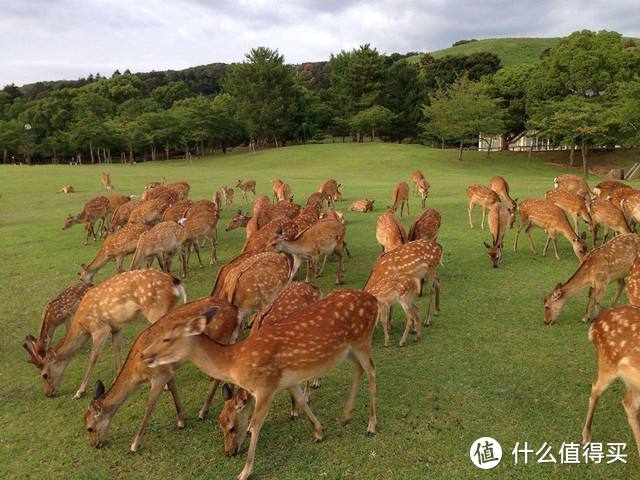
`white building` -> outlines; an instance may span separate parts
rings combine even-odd
[[[550,139],[540,137],[534,132],[529,132],[523,135],[515,141],[510,144],[508,148],[511,151],[528,151],[531,149],[534,151],[564,150],[568,150],[572,147],[564,145],[560,146],[553,145]],[[501,151],[503,140],[500,135],[494,136],[486,136],[481,133],[478,140],[478,151]]]

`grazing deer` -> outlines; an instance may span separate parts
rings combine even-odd
[[[524,201],[519,205],[518,209],[520,213],[520,223],[516,232],[513,250],[517,250],[518,239],[521,231],[524,227],[530,245],[531,251],[534,255],[537,253],[531,234],[531,229],[537,226],[543,229],[547,234],[547,240],[543,249],[543,256],[545,256],[550,242],[553,246],[556,260],[560,260],[557,249],[556,234],[561,234],[571,243],[574,253],[581,261],[587,252],[587,247],[583,237],[578,236],[569,223],[563,211],[553,203],[546,200],[530,199]]]
[[[111,190],[113,189],[113,185],[112,185],[109,173],[103,172],[101,174],[101,183],[105,190]]]
[[[299,232],[300,232],[308,228],[319,220],[320,216],[320,209],[315,205],[310,206],[306,206],[299,215],[294,218],[293,220],[297,227]]]
[[[430,187],[430,184],[425,180],[427,179],[421,179],[417,185],[418,192],[420,193],[421,199],[421,207],[423,210],[426,206],[426,202],[428,195]]]
[[[268,210],[271,205],[272,205],[270,200],[268,196],[264,195],[257,195],[259,196],[255,196],[253,209],[253,213],[254,215],[260,210]]]
[[[133,199],[128,202],[122,205],[116,209],[111,217],[109,222],[109,226],[110,232],[115,232],[119,228],[123,226],[127,223],[132,212],[135,208],[139,206],[141,200]]]
[[[618,288],[614,303],[616,304],[624,287],[624,278],[630,270],[636,258],[640,253],[640,237],[635,234],[624,234],[616,237],[604,245],[591,251],[584,259],[574,274],[564,283],[559,283],[549,295],[544,299],[544,324],[550,324],[554,322],[566,302],[586,288],[589,287],[589,296],[586,310],[582,319],[583,323],[589,320],[592,306],[597,314],[608,284],[617,280]]]
[[[596,185],[596,187],[592,190],[595,196],[600,199],[606,199],[619,189],[630,190],[634,190],[631,186],[624,183],[624,182],[616,180],[604,180]]]
[[[208,239],[210,243],[212,251],[210,262],[212,266],[217,259],[216,253],[217,241],[217,228],[218,216],[209,211],[201,211],[190,215],[180,222],[184,226],[183,236],[183,240],[186,250],[185,275],[186,273],[186,265],[188,264],[191,248],[193,247],[197,255],[200,267],[203,267],[198,244],[198,238]]]
[[[183,200],[188,198],[190,190],[190,184],[185,181],[177,181],[179,182],[168,183],[163,186],[177,193],[178,195],[178,200]]]
[[[321,185],[318,191],[320,194],[322,201],[327,203],[327,206],[333,206],[334,202],[342,200],[342,195],[339,190],[341,184],[338,184],[335,179],[330,179]]]
[[[248,237],[243,246],[241,253],[266,251],[268,249],[270,240],[272,239],[278,229],[282,229],[287,239],[293,240],[299,232],[297,225],[291,220],[287,218],[282,217],[275,219]]]
[[[582,197],[587,201],[591,201],[591,191],[586,181],[582,177],[571,174],[564,174],[554,178],[554,188],[557,189],[570,191]]]
[[[253,323],[250,335],[255,335],[260,329],[284,320],[319,300],[321,296],[319,288],[309,283],[296,283],[288,284],[273,301],[258,315]],[[219,417],[219,425],[223,434],[225,454],[230,456],[239,451],[247,432],[251,407],[250,396],[246,390],[240,389],[234,395],[230,387],[226,383],[223,388],[223,397],[225,402]],[[291,397],[292,403],[290,414],[292,420],[299,417],[299,412],[294,397]],[[209,405],[205,404],[200,411],[208,411]],[[308,389],[305,387],[305,401],[308,401]]]
[[[332,219],[327,219],[318,221],[305,230],[298,233],[294,239],[289,239],[282,227],[278,228],[269,243],[272,250],[287,253],[293,256],[293,265],[290,278],[293,279],[304,258],[309,260],[316,277],[321,275],[324,266],[318,270],[319,260],[322,255],[328,256],[335,252],[339,259],[339,264],[336,276],[335,284],[340,286],[343,282],[345,245],[344,239],[345,229],[344,225]],[[307,275],[307,281],[311,281],[308,270]]]
[[[373,211],[373,208],[375,200],[363,199],[365,200],[357,200],[352,203],[349,208],[350,211],[365,213]]]
[[[74,187],[71,185],[67,185],[63,187],[58,191],[55,193],[63,193],[67,194],[71,193],[75,193]]]
[[[430,208],[426,208],[422,213],[415,221],[410,228],[407,238],[408,241],[412,241],[422,239],[429,241],[435,241],[442,222],[441,215],[437,210]]]
[[[161,221],[164,222],[171,221],[176,223],[180,220],[186,216],[187,212],[192,207],[194,202],[188,199],[186,200],[181,200],[172,205],[165,210],[162,214]]]
[[[202,334],[215,312],[205,312],[203,316],[177,326],[142,352],[143,358],[151,368],[190,360],[207,375],[240,386],[255,398],[255,407],[249,428],[251,435],[246,464],[237,479],[247,480],[252,473],[259,434],[275,394],[278,390],[288,389],[314,426],[315,440],[320,441],[323,436],[322,426],[305,401],[300,386],[307,379],[324,375],[348,356],[356,363],[356,372],[342,415],[342,425],[350,422],[359,382],[363,372],[367,375],[369,386],[369,422],[367,430],[369,436],[375,435],[377,422],[376,413],[376,381],[375,368],[371,354],[371,342],[377,314],[377,302],[373,296],[365,292],[354,290],[338,290],[285,320],[259,329],[257,333],[236,344],[223,346]],[[317,321],[331,318],[331,321]]]
[[[490,188],[479,184],[470,185],[466,190],[466,194],[468,199],[468,219],[470,228],[473,228],[472,217],[472,211],[475,205],[480,205],[482,208],[482,216],[481,229],[484,229],[484,222],[487,210],[496,203],[500,202],[498,194]]]
[[[66,219],[62,229],[65,230],[76,224],[86,224],[86,237],[84,243],[86,245],[88,244],[89,236],[93,236],[94,242],[97,238],[94,228],[95,224],[100,221],[99,232],[102,233],[105,228],[105,223],[108,213],[108,199],[103,196],[99,196],[92,199],[84,205],[83,210],[79,213],[75,215],[69,214]]]
[[[229,344],[236,325],[237,309],[209,296],[177,307],[148,327],[140,332],[133,343],[124,364],[109,390],[105,392],[104,386],[100,380],[97,381],[95,395],[83,417],[92,447],[99,448],[106,441],[111,424],[120,407],[143,385],[150,384],[150,389],[142,422],[130,447],[130,452],[134,453],[139,450],[146,426],[165,385],[170,389],[176,407],[178,419],[177,428],[184,428],[186,415],[179,397],[175,380],[176,365],[151,368],[141,359],[141,354],[154,340],[163,336],[177,324],[183,324],[185,320],[200,316],[202,312],[212,308],[218,308],[216,322],[211,322],[207,327],[204,334],[220,343]],[[218,381],[214,380],[213,385],[217,387]]]
[[[83,282],[77,282],[68,287],[46,305],[43,312],[41,329],[37,339],[30,338],[33,343],[38,356],[43,357],[50,346],[56,329],[64,323],[68,332],[70,328],[70,324],[80,302],[87,292],[87,291],[94,286]]]
[[[225,184],[222,188],[225,201],[225,208],[233,205],[234,189],[229,187]]]
[[[391,210],[386,213],[379,216],[376,226],[376,238],[381,248],[383,253],[390,251],[407,242],[407,234],[405,229],[400,223],[395,215],[394,211]]]
[[[248,224],[252,217],[245,214],[240,210],[229,220],[229,222],[224,230],[227,232],[231,231],[237,228],[246,228]]]
[[[507,202],[509,211],[515,215],[517,208],[517,199],[514,200],[510,195],[509,185],[505,178],[501,176],[495,176],[490,179],[489,187],[494,191]]]
[[[166,186],[160,186],[151,190],[144,192],[141,197],[142,200],[162,200],[168,204],[168,206],[172,205],[181,200],[179,192]]]
[[[638,409],[640,405],[640,360],[638,356],[638,352],[640,345],[640,307],[634,306],[622,306],[603,311],[594,320],[589,329],[589,339],[593,342],[598,358],[598,373],[597,378],[592,384],[587,415],[582,433],[582,440],[585,445],[591,443],[591,426],[596,406],[600,396],[616,378],[621,378],[625,384],[626,390],[622,403],[640,456],[640,424],[638,420]]]
[[[589,209],[593,222],[593,246],[596,247],[597,236],[600,225],[604,226],[604,232],[602,244],[606,242],[609,234],[609,230],[612,230],[614,235],[617,233],[619,234],[630,233],[631,231],[627,223],[623,212],[613,204],[607,200],[599,198],[592,202]]]
[[[403,215],[404,206],[406,205],[407,209],[407,213],[409,214],[409,188],[407,182],[400,182],[394,189],[392,195],[392,204],[391,208],[395,213],[400,206],[401,212],[401,218]]]
[[[212,216],[218,217],[220,213],[215,202],[204,199],[193,202],[191,206],[185,214],[185,218],[198,215],[204,213],[208,214]]]
[[[86,372],[81,384],[73,399],[78,399],[84,394],[92,371],[109,334],[112,334],[117,371],[121,365],[121,357],[122,327],[138,318],[141,312],[151,324],[174,307],[180,295],[186,302],[186,290],[180,281],[156,270],[149,269],[139,271],[125,272],[115,276],[88,291],[80,302],[70,328],[63,340],[53,349],[49,349],[44,357],[37,354],[32,337],[28,337],[23,345],[31,356],[31,362],[39,368],[44,382],[44,394],[49,397],[55,396],[62,381],[65,369],[73,357],[91,336],[93,343]]]
[[[634,224],[634,229],[636,224],[640,223],[640,191],[633,194],[628,196],[627,196],[620,201],[620,207],[624,214],[627,221],[630,225]]]
[[[155,256],[162,271],[170,274],[171,268],[171,261],[174,255],[179,254],[181,261],[181,275],[186,277],[186,256],[183,250],[183,244],[185,241],[185,230],[183,226],[174,222],[161,222],[141,234],[138,240],[132,260],[130,269],[135,270],[141,268],[142,264],[146,262],[148,269]]]
[[[110,219],[114,212],[122,205],[127,203],[132,199],[128,196],[124,195],[111,195],[107,197],[108,201],[108,218]]]
[[[78,273],[82,281],[91,284],[95,273],[110,261],[115,260],[117,272],[120,273],[123,271],[122,265],[125,257],[130,254],[134,253],[141,235],[150,229],[149,225],[141,224],[128,224],[123,227],[114,233],[107,235],[100,250],[94,259],[89,265],[81,264],[82,271]]]
[[[562,210],[573,219],[576,233],[581,232],[578,224],[578,215],[587,224],[589,231],[593,231],[593,221],[591,215],[583,197],[568,190],[557,189],[546,192],[545,196],[546,200],[550,201]]]
[[[485,240],[484,245],[487,248],[490,259],[494,268],[498,268],[501,262],[504,238],[505,233],[509,229],[512,218],[507,208],[500,201],[491,207],[489,213],[489,230],[492,236],[492,245],[489,245]]]
[[[157,198],[158,199],[145,200],[141,201],[131,212],[128,219],[128,223],[137,223],[150,225],[154,225],[162,220],[162,216],[164,212],[170,205],[163,199]]]
[[[418,194],[418,186],[421,181],[426,180],[423,174],[420,170],[414,170],[411,175],[411,177],[413,185],[413,194],[416,195]]]
[[[640,257],[636,257],[636,258],[629,271],[627,278],[626,291],[629,303],[633,305],[640,306]]]
[[[239,179],[236,185],[236,188],[240,189],[244,203],[248,204],[247,196],[247,192],[252,192],[256,197],[256,190],[255,192],[256,184],[256,180],[251,180],[243,181]]]

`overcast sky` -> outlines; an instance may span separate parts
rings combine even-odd
[[[245,52],[256,46],[267,46],[279,49],[289,63],[324,60],[332,53],[368,42],[384,53],[434,50],[446,47],[458,39],[515,36],[562,36],[581,28],[615,30],[627,36],[640,37],[640,0],[615,0],[603,1],[581,0],[552,1],[460,0],[329,0],[325,1],[139,0],[0,0],[0,86],[9,83],[22,84],[40,80],[72,79],[98,72],[109,76],[115,69],[137,71],[176,69],[208,63],[241,61]]]

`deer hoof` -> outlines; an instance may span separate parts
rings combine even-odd
[[[74,395],[72,398],[75,400],[81,399],[84,396],[85,392],[83,391],[78,390]]]

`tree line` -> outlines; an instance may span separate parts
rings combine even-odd
[[[115,71],[109,79],[96,75],[75,81],[42,82],[22,87],[7,85],[0,93],[0,150],[4,163],[14,158],[32,162],[55,162],[74,157],[90,163],[168,158],[174,154],[197,155],[250,143],[256,146],[314,142],[330,137],[362,142],[365,138],[460,147],[477,141],[479,133],[502,136],[504,149],[530,130],[547,137],[557,144],[578,145],[586,166],[588,150],[596,146],[638,146],[640,122],[640,54],[634,42],[615,32],[575,32],[544,53],[542,58],[531,64],[502,67],[499,56],[488,52],[434,58],[429,54],[383,55],[370,45],[332,55],[329,61],[291,66],[277,50],[261,47],[249,51],[243,62],[229,65],[217,64],[179,71],[137,73]]]

